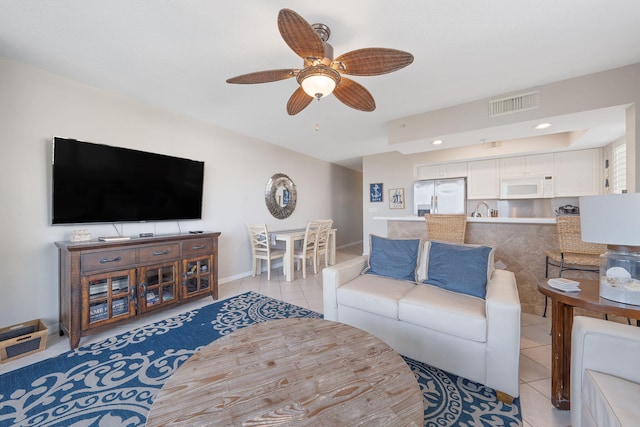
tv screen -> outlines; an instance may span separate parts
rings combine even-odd
[[[64,138],[54,137],[53,143],[52,212],[52,224],[101,223],[201,219],[204,169],[204,162]]]

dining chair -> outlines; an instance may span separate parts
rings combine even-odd
[[[329,251],[329,242],[333,219],[322,219],[314,221],[319,224],[319,228],[316,249],[316,261],[320,263],[321,256],[324,256],[324,261],[325,267],[328,267]]]
[[[248,229],[250,234],[253,258],[252,267],[252,277],[256,276],[257,272],[262,270],[262,260],[267,260],[267,279],[270,280],[271,268],[271,262],[275,259],[284,259],[285,251],[281,249],[276,249],[271,247],[270,242],[269,235],[266,224],[248,224]],[[283,273],[286,266],[286,262],[283,262]]]
[[[427,239],[455,243],[464,243],[465,238],[467,217],[463,214],[425,214],[425,218],[427,231]]]
[[[294,250],[294,259],[296,259],[298,264],[298,270],[300,270],[300,265],[302,265],[303,278],[306,278],[306,270],[307,260],[312,259],[314,270],[314,274],[317,274],[317,261],[316,252],[318,233],[321,225],[317,222],[308,222],[305,232],[304,240],[301,248],[297,250]]]
[[[560,215],[556,217],[556,226],[559,246],[559,250],[546,251],[545,256],[545,278],[549,278],[549,265],[554,266],[559,268],[558,277],[562,277],[563,271],[582,271],[586,272],[599,273],[600,260],[599,256],[607,251],[607,245],[603,244],[590,243],[582,241],[581,236],[580,215]],[[543,317],[546,317],[548,299],[545,295],[545,303]]]

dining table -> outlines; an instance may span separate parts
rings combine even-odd
[[[284,265],[285,279],[287,282],[291,282],[294,277],[294,258],[295,242],[304,240],[306,229],[302,228],[303,229],[295,229],[270,231],[272,241],[281,241],[285,242],[285,254],[283,260]],[[336,239],[336,233],[337,229],[332,228],[330,232],[328,245],[329,251],[329,265],[335,265]]]

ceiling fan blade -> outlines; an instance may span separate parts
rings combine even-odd
[[[289,115],[294,115],[298,113],[308,106],[314,98],[308,95],[302,88],[303,87],[299,87],[292,95],[289,100],[287,104],[287,111]]]
[[[359,110],[369,112],[374,111],[376,107],[375,101],[369,91],[357,82],[343,77],[338,86],[334,89],[333,93],[336,97],[336,98],[349,107]]]
[[[278,26],[281,36],[290,48],[299,56],[303,59],[314,58],[322,59],[325,55],[325,45],[321,38],[311,25],[293,10],[287,9],[281,9],[278,15]]]
[[[290,69],[278,69],[276,70],[269,70],[250,73],[230,78],[226,80],[227,83],[244,84],[252,84],[272,82],[287,79],[293,77],[298,70]]]
[[[364,48],[345,53],[334,60],[334,64],[340,65],[336,69],[340,72],[348,75],[371,76],[389,73],[405,67],[412,63],[414,59],[412,54],[399,50],[383,48]]]

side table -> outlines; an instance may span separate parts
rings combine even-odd
[[[573,322],[573,310],[575,306],[599,313],[616,315],[633,319],[640,319],[640,306],[619,303],[599,297],[599,282],[591,280],[579,280],[581,292],[565,292],[552,288],[546,283],[538,284],[538,290],[551,299],[552,317],[552,369],[551,402],[557,408],[563,410],[570,410],[570,372],[571,350],[571,333]]]

